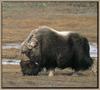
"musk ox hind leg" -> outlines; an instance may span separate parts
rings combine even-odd
[[[80,34],[74,34],[76,33],[70,35],[70,39],[69,39],[71,43],[73,50],[73,59],[72,57],[73,61],[72,59],[73,63],[71,67],[73,68],[71,69],[74,69],[75,71],[79,71],[82,70],[80,71],[88,70],[93,64],[93,60],[90,56],[89,50],[90,50],[89,44],[88,40],[84,37],[79,35]]]
[[[74,71],[73,73],[72,71],[72,76],[79,76],[79,72],[78,71]]]
[[[74,76],[79,76],[84,74],[79,71],[74,70],[71,75]]]

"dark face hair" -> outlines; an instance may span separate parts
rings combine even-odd
[[[39,67],[38,63],[30,61],[21,61],[20,64],[23,75],[37,75],[39,71]]]

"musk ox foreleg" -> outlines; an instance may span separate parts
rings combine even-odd
[[[54,76],[55,69],[54,71],[54,69],[50,69],[49,72],[48,76],[50,77]]]

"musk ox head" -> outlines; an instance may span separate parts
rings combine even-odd
[[[37,75],[40,70],[39,65],[37,62],[29,61],[30,60],[26,61],[22,61],[20,62],[21,70],[24,76],[25,75]]]
[[[28,37],[21,45],[21,50],[20,48],[21,52],[21,60],[20,64],[23,75],[37,75],[40,70],[39,63],[38,63],[40,60],[40,47],[39,42],[35,36],[35,34],[34,36],[32,32]]]

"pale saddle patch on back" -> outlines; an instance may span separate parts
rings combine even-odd
[[[50,27],[46,26],[42,26],[38,28],[40,29],[44,29],[42,28],[46,29],[45,28],[50,30],[56,33],[61,36],[66,36],[70,34],[71,33],[75,33],[72,31],[58,31]]]

